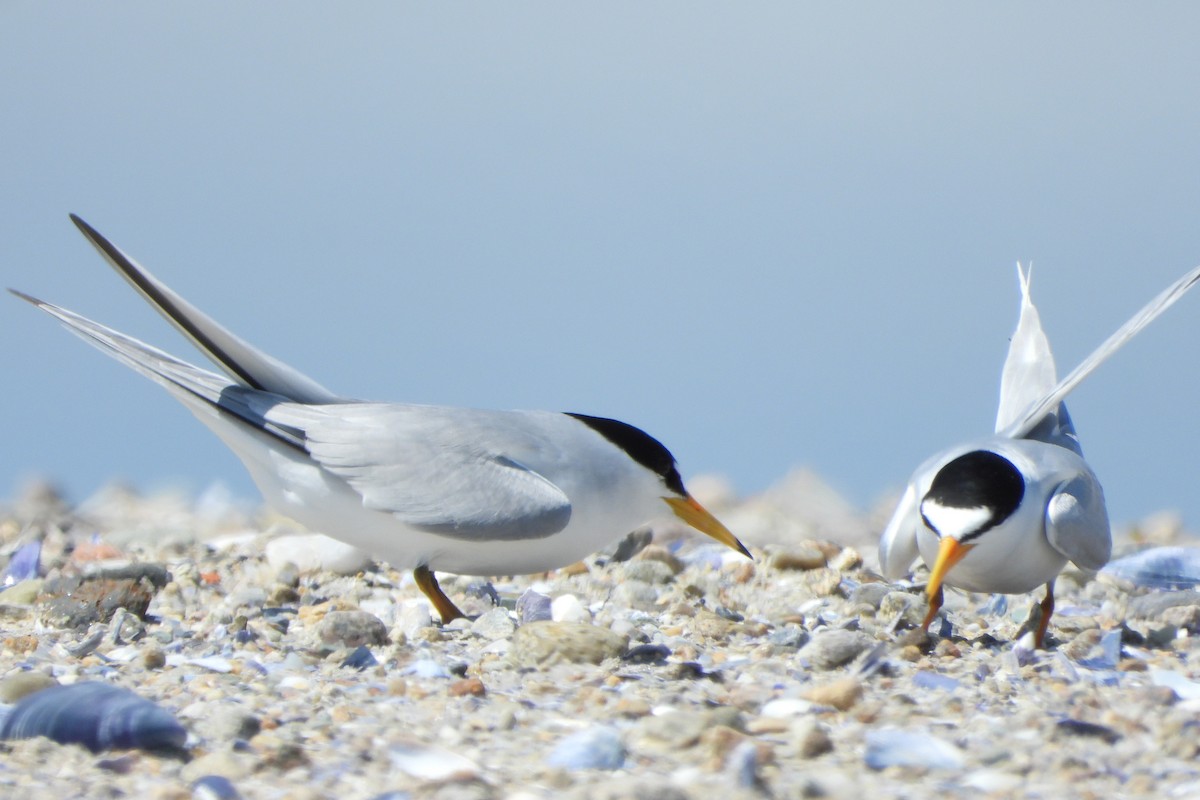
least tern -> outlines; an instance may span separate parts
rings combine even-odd
[[[243,462],[269,505],[313,529],[345,541],[398,568],[412,569],[416,582],[445,622],[464,615],[440,589],[432,571],[487,575],[536,573],[570,564],[669,510],[689,525],[749,557],[741,542],[687,492],[672,454],[660,442],[634,426],[611,419],[575,413],[482,410],[397,403],[364,402],[338,396],[291,367],[251,346],[187,302],[74,214],[70,219],[115,269],[229,377],[197,368],[149,345],[59,307],[10,289],[14,294],[46,311],[90,344],[166,388],[221,439]]]
[[[1040,648],[1054,607],[1054,581],[1069,560],[1087,570],[1099,570],[1111,556],[1111,533],[1101,484],[1083,457],[1076,432],[1063,400],[1083,379],[1200,280],[1200,267],[1193,269],[1151,301],[1062,380],[1058,382],[1052,353],[1030,294],[1030,274],[1018,265],[1021,300],[1019,322],[1011,341],[1002,374],[1000,403],[993,436],[954,446],[930,458],[916,469],[880,541],[880,561],[885,576],[893,581],[907,574],[918,555],[931,569],[926,590],[930,605],[922,627],[927,629],[943,603],[943,585],[990,593],[1023,593],[1047,586],[1034,643]]]

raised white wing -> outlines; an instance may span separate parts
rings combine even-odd
[[[88,240],[113,267],[123,277],[165,318],[188,338],[211,360],[232,378],[245,386],[282,395],[297,402],[316,403],[335,402],[342,399],[299,371],[252,346],[189,303],[129,257],[75,214],[71,219]]]
[[[1107,563],[1111,555],[1111,532],[1102,487],[1090,472],[1063,483],[1051,496],[1046,509],[1046,526],[1047,538],[1052,547],[1079,567],[1097,571]]]
[[[1114,333],[1058,384],[997,433],[1012,438],[1022,438],[1028,436],[1048,414],[1054,411],[1071,391],[1101,364],[1168,308],[1176,302],[1200,280],[1200,267],[1195,267],[1152,300]]]
[[[1000,431],[1014,421],[1017,416],[1054,388],[1058,380],[1053,355],[1040,321],[1040,315],[1032,301],[1030,289],[1031,267],[1024,269],[1017,263],[1018,276],[1021,293],[1021,310],[1017,327],[1012,337],[1002,374],[1000,402],[997,415],[996,430]],[[1082,454],[1073,425],[1064,403],[1060,403],[1057,409],[1049,412],[1024,437],[1062,446]]]
[[[1054,388],[1057,382],[1056,368],[1050,345],[1041,325],[1039,313],[1032,301],[1030,291],[1031,266],[1023,269],[1019,262],[1017,268],[1021,294],[1021,309],[1018,323],[1010,343],[1002,374],[1000,397],[995,429],[997,433],[1014,422],[1019,415]]]

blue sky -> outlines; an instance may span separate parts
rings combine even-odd
[[[810,466],[861,507],[898,488],[933,450],[992,430],[1002,358],[1019,309],[1014,261],[1034,260],[1034,295],[1064,374],[1144,302],[1200,259],[1200,107],[1195,102],[1200,8],[1187,4],[693,4],[225,4],[9,4],[0,11],[0,138],[7,155],[0,192],[0,268],[5,282],[194,359],[198,357],[89,248],[65,216],[77,212],[188,298],[249,340],[350,396],[485,407],[562,409],[618,417],[650,430],[678,455],[684,475],[722,473],[744,494],[761,490],[797,466]],[[0,464],[0,495],[12,495],[30,475],[49,476],[79,500],[113,479],[198,490],[217,479],[256,497],[235,457],[163,392],[11,299],[1,318],[5,458]],[[1068,403],[1117,523],[1175,507],[1199,530],[1200,295],[1186,298],[1074,392]]]

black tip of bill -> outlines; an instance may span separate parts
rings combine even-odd
[[[754,560],[748,549],[716,518],[693,498],[689,494],[681,497],[667,497],[663,498],[677,516],[687,524],[701,532],[737,551],[748,558]]]

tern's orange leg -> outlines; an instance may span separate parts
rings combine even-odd
[[[944,596],[942,588],[939,586],[935,594],[929,600],[929,610],[922,624],[922,630],[928,631],[930,624],[936,616],[943,604]]]
[[[420,589],[433,604],[441,619],[443,626],[455,619],[465,616],[445,594],[441,589],[432,571],[426,566],[422,565],[415,568],[413,574],[416,584]]]
[[[1039,621],[1035,639],[1035,648],[1041,649],[1043,645],[1043,640],[1047,630],[1049,621],[1055,608],[1054,589],[1054,582],[1052,579],[1046,586],[1046,595],[1041,604],[1041,617]]]

